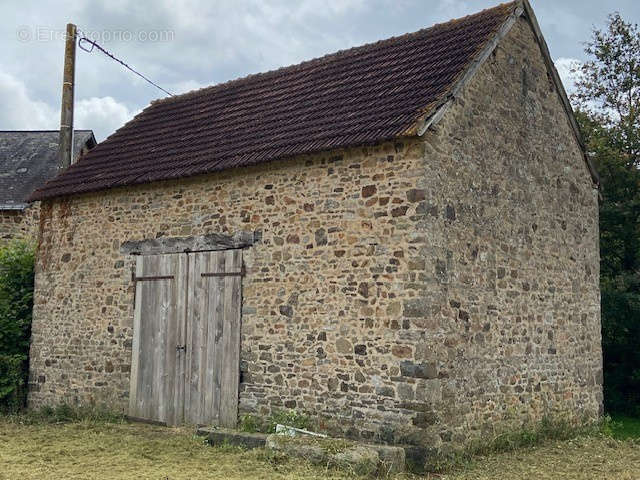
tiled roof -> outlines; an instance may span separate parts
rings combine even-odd
[[[0,131],[0,210],[13,210],[25,208],[27,199],[36,188],[41,186],[58,173],[57,163],[59,134],[59,130],[43,131]],[[96,145],[92,130],[74,130],[74,155],[77,157],[83,149],[89,149]]]
[[[295,155],[376,142],[415,133],[417,121],[433,110],[481,50],[515,9],[514,2],[412,33],[343,51],[293,66],[251,76],[154,102],[89,153],[34,194],[32,200],[189,176],[260,163]]]

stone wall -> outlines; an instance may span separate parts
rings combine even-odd
[[[399,381],[396,396],[405,395],[403,405],[416,412],[412,424],[423,428],[423,437],[435,445],[442,441],[462,442],[475,430],[499,428],[529,418],[538,420],[549,413],[578,417],[597,415],[602,406],[602,362],[600,320],[598,220],[597,193],[527,20],[520,19],[482,68],[453,110],[449,111],[435,133],[425,136],[425,160],[419,188],[425,190],[424,208],[429,214],[416,220],[422,233],[420,257],[425,258],[425,275],[417,274],[420,295],[403,304],[403,314],[412,324],[406,335],[409,358],[399,365],[403,378],[414,372],[428,380]]]
[[[38,232],[40,204],[37,202],[22,210],[0,210],[0,245],[16,238],[32,238],[35,242]]]
[[[262,239],[243,253],[247,274],[243,281],[240,412],[263,414],[289,407],[314,414],[324,428],[377,441],[408,442],[432,446],[460,443],[483,430],[561,412],[574,418],[597,415],[602,403],[602,365],[600,340],[597,194],[527,22],[519,21],[436,129],[423,137],[304,157],[189,179],[125,188],[45,202],[37,270],[29,402],[33,406],[63,401],[104,402],[125,409],[128,395],[133,313],[132,256],[121,253],[123,241],[260,230]]]

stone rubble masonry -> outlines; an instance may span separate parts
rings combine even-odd
[[[118,408],[127,408],[131,357],[134,286],[131,280],[135,257],[120,252],[126,241],[260,231],[262,239],[244,250],[240,412],[262,415],[289,407],[312,414],[325,430],[376,442],[401,442],[438,448],[461,443],[486,431],[557,413],[579,419],[598,416],[602,403],[602,363],[599,300],[598,206],[597,193],[528,23],[521,18],[484,64],[437,128],[421,137],[313,155],[199,177],[124,188],[44,202],[37,270],[29,399],[31,407],[60,402],[107,402]]]
[[[21,238],[28,239],[35,241],[38,233],[40,208],[40,202],[36,202],[23,210],[0,210],[0,246],[12,240]]]

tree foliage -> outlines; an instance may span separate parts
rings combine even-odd
[[[607,28],[593,31],[593,38],[584,49],[590,58],[578,71],[577,92],[572,99],[578,108],[577,117],[588,153],[594,161],[601,178],[600,233],[602,317],[605,387],[605,406],[610,410],[640,414],[640,164],[640,31],[637,25],[625,22],[618,13],[610,15]]]
[[[640,32],[637,24],[631,24],[623,20],[619,13],[610,14],[607,28],[603,30],[594,30],[592,40],[586,44],[585,52],[591,58],[581,66],[577,83],[577,91],[573,98],[581,110],[587,112],[607,129],[611,146],[621,153],[628,168],[640,167],[640,137],[638,133],[640,129]]]
[[[28,357],[33,299],[34,273],[34,249],[29,243],[22,241],[16,241],[0,248],[0,410],[16,410],[24,404],[28,369]]]

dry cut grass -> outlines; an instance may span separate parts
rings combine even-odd
[[[589,436],[566,441],[555,441],[546,443],[540,446],[499,454],[476,458],[471,467],[462,471],[438,477],[444,480],[487,480],[491,479],[554,480],[584,480],[588,479],[633,480],[640,480],[640,442],[636,440],[618,440],[604,436]]]
[[[139,424],[90,422],[24,425],[0,419],[0,480],[59,479],[151,479],[158,480],[215,479],[236,480],[248,478],[257,479],[311,479],[352,478],[350,474],[312,466],[300,461],[276,461],[261,450],[245,451],[230,447],[211,448],[205,445],[202,438],[196,437],[188,429],[172,429]],[[426,477],[445,480],[516,479],[610,479],[623,480],[640,479],[640,443],[636,440],[617,440],[603,436],[590,436],[563,442],[550,442],[537,447],[481,457],[463,470],[450,474]],[[393,480],[419,478],[404,474]]]
[[[257,479],[311,479],[348,478],[339,472],[313,468],[303,462],[274,463],[261,451],[244,451],[230,447],[213,448],[205,445],[202,438],[193,436],[192,431],[184,429],[172,429],[139,424],[80,423],[58,424],[22,425],[0,421],[0,480],[54,479],[107,479],[111,480],[130,479],[178,480],[220,479],[231,480],[248,478]]]

